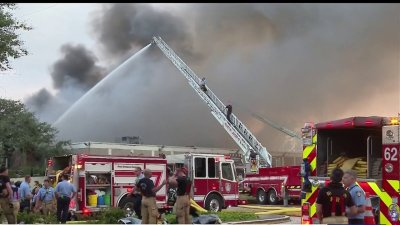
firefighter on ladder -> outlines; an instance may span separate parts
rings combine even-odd
[[[251,150],[249,158],[250,158],[251,167],[249,168],[251,168],[251,172],[257,172],[257,168],[258,170],[257,165],[258,167],[257,162],[257,156],[258,154],[253,150]]]
[[[341,182],[344,172],[339,168],[335,168],[332,172],[330,179],[331,181],[328,186],[324,187],[319,191],[318,196],[316,201],[317,205],[317,212],[316,212],[321,224],[323,223],[328,224],[348,224],[348,220],[345,215],[346,209],[345,210],[346,205],[349,208],[348,213],[350,215],[354,215],[357,213],[357,209],[348,191],[345,190]]]

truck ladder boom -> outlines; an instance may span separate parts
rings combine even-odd
[[[260,157],[260,164],[263,166],[272,167],[272,157],[266,149],[245,126],[232,112],[231,117],[232,124],[228,121],[224,112],[226,107],[207,86],[207,94],[201,90],[200,83],[201,79],[190,69],[160,37],[153,37],[153,43],[155,43],[165,55],[178,69],[185,77],[190,85],[201,98],[206,103],[210,109],[212,114],[224,128],[240,147],[244,154],[246,163],[248,163],[251,150],[254,150]]]
[[[255,113],[252,113],[252,116],[261,121],[284,133],[290,136],[299,140],[302,140],[302,138],[296,133],[295,132],[288,129],[279,125],[272,121],[259,115]]]

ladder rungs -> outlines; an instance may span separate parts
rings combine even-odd
[[[250,149],[254,149],[262,158],[266,156],[266,159],[259,162],[266,162],[271,164],[270,155],[261,144],[244,124],[232,113],[231,118],[232,123],[231,126],[235,129],[251,148],[247,148],[245,154],[246,155],[250,154]],[[153,39],[157,45],[179,70],[184,73],[185,77],[192,80],[196,84],[196,88],[200,90],[200,84],[199,86],[200,79],[183,61],[170,47],[159,37]],[[223,116],[225,121],[227,120],[225,112],[226,107],[211,90],[208,86],[206,95],[209,99],[217,108]]]

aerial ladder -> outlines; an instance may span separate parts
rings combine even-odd
[[[251,116],[264,123],[274,128],[291,137],[301,141],[302,139],[302,137],[298,134],[295,132],[280,125],[269,119],[264,117],[259,114],[247,109],[247,108],[238,104],[234,104],[237,105],[238,105],[250,114],[251,114]]]
[[[261,115],[254,113],[251,114],[251,115],[260,121],[267,124],[276,129],[289,136],[294,138],[298,140],[302,140],[301,136],[296,133],[295,132],[288,129],[282,126],[281,126],[274,122],[266,118],[261,116]]]
[[[201,79],[194,73],[172,49],[159,37],[153,37],[152,44],[156,44],[165,55],[185,77],[190,85],[201,98],[206,103],[210,109],[212,114],[239,146],[243,153],[244,159],[248,167],[250,160],[250,154],[254,152],[257,154],[258,162],[259,163],[258,167],[272,167],[272,156],[267,150],[256,138],[246,126],[232,113],[230,118],[231,118],[232,123],[229,122],[226,116],[225,111],[226,107],[212,91],[209,87],[206,86],[208,92],[204,92],[201,88],[200,83]]]

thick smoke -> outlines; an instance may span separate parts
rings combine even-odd
[[[81,45],[76,45],[65,44],[61,48],[62,57],[53,64],[51,70],[51,75],[54,88],[59,91],[57,93],[54,97],[49,91],[44,88],[40,90],[27,99],[25,103],[38,115],[41,120],[48,122],[53,122],[74,102],[81,97],[83,93],[84,93],[97,83],[105,74],[105,69],[97,64],[97,59],[93,53]]]
[[[153,36],[162,36],[167,41],[174,44],[181,50],[190,51],[191,40],[188,25],[182,19],[167,12],[159,11],[147,4],[106,4],[98,12],[94,13],[94,18],[92,22],[92,28],[94,35],[98,40],[100,45],[103,49],[107,58],[113,58],[123,56],[133,49],[138,50],[150,43]]]
[[[75,46],[68,44],[61,46],[61,51],[64,57],[60,59],[53,65],[53,70],[51,73],[53,80],[54,88],[59,89],[68,86],[80,86],[80,88],[88,90],[98,82],[104,76],[105,70],[101,67],[96,64],[97,59],[92,52],[87,50],[84,46],[80,45]]]
[[[35,94],[30,97],[25,103],[31,106],[34,107],[33,110],[36,111],[43,109],[51,100],[53,97],[51,93],[44,88],[43,88],[40,90]]]
[[[150,42],[153,35],[160,35],[199,76],[205,76],[209,86],[223,102],[232,101],[234,113],[250,128],[261,142],[271,151],[284,151],[293,149],[293,144],[299,149],[298,143],[294,143],[281,133],[251,117],[249,111],[256,112],[277,122],[292,130],[299,131],[304,122],[329,120],[349,116],[396,115],[399,109],[399,83],[398,58],[400,36],[397,27],[399,6],[388,4],[371,5],[331,4],[242,4],[220,5],[187,4],[168,12],[168,5],[159,5],[157,9],[146,5],[125,4],[105,5],[94,17],[93,32],[103,50],[103,58],[115,61],[123,59],[127,53],[145,46]],[[124,73],[106,87],[110,90],[106,96],[94,93],[91,97],[87,97],[85,107],[78,106],[57,125],[62,135],[75,141],[113,141],[116,136],[140,136],[146,144],[189,145],[216,147],[238,147],[214,119],[206,106],[193,91],[182,76],[157,48],[151,47],[151,53],[145,52],[124,69]],[[154,58],[156,50],[160,56]]]

